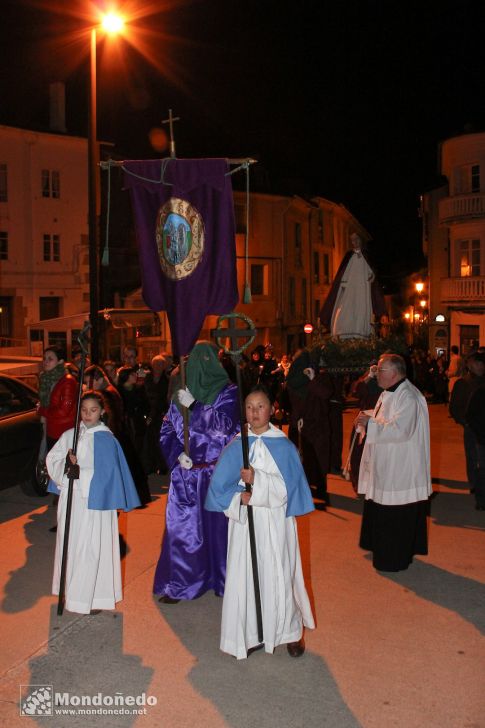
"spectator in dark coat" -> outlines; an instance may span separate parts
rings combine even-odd
[[[467,477],[471,492],[474,492],[476,472],[478,466],[476,442],[474,433],[467,421],[467,408],[472,395],[476,389],[485,387],[485,356],[478,353],[470,353],[466,360],[468,372],[457,380],[452,390],[449,407],[450,414],[455,421],[463,426],[463,436],[466,461]]]
[[[301,350],[296,353],[288,374],[286,382],[291,407],[289,437],[299,448],[306,476],[310,484],[315,490],[314,496],[324,501],[324,507],[329,504],[327,489],[327,477],[330,467],[330,422],[329,418],[330,400],[334,392],[332,380],[326,372],[314,371],[308,351]]]
[[[144,441],[142,461],[146,473],[160,472],[167,473],[167,467],[160,448],[159,439],[163,418],[169,407],[168,394],[170,374],[172,366],[172,358],[165,353],[154,356],[151,362],[151,371],[146,375],[144,387],[149,404],[149,409],[146,432]]]

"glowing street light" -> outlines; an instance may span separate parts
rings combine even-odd
[[[422,293],[422,292],[424,288],[424,283],[422,282],[417,282],[415,285],[415,289],[417,293]]]
[[[120,33],[123,29],[124,25],[124,21],[123,17],[115,13],[111,12],[103,17],[101,25],[105,32],[112,34],[116,34]]]

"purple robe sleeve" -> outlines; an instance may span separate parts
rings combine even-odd
[[[189,454],[194,464],[211,463],[216,462],[223,447],[236,435],[240,428],[237,393],[237,387],[231,384],[223,388],[212,405],[205,405],[197,401],[190,410],[189,421]],[[184,450],[183,423],[183,418],[176,406],[172,403],[162,425],[160,437],[160,444],[167,464],[171,470],[177,463],[178,457]]]
[[[160,435],[160,446],[165,460],[169,469],[171,471],[177,463],[179,455],[183,452],[184,448],[183,427],[183,419],[175,404],[172,402],[168,411],[163,420]]]

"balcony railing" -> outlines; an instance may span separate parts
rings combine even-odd
[[[439,220],[440,224],[451,224],[476,218],[485,217],[485,193],[470,193],[444,198],[439,202]]]
[[[485,303],[485,276],[480,277],[458,277],[441,279],[441,300],[444,302],[465,302],[469,303],[474,302]]]

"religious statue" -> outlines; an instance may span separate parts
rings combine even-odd
[[[376,280],[375,275],[367,259],[367,253],[363,248],[361,238],[357,233],[353,233],[350,238],[352,249],[346,253],[340,265],[325,302],[320,313],[320,320],[331,332],[332,336],[336,336],[340,338],[368,338],[373,334],[372,321],[379,321],[381,317],[387,313],[384,298]]]

